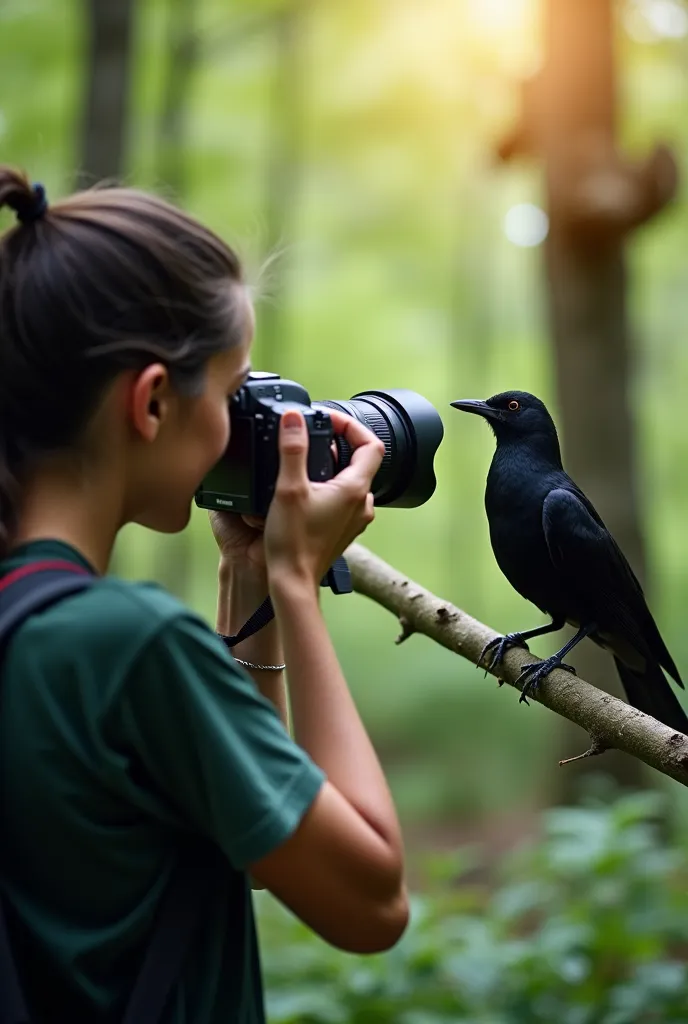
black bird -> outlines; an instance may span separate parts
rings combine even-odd
[[[487,478],[485,502],[492,546],[498,565],[516,591],[553,619],[550,624],[493,640],[483,650],[478,665],[492,649],[491,670],[497,666],[510,646],[527,646],[526,640],[560,630],[568,622],[578,631],[554,656],[523,668],[521,701],[556,667],[576,671],[561,660],[585,636],[612,653],[629,703],[674,729],[688,734],[688,719],[662,670],[666,671],[682,689],[683,684],[645,600],[639,581],[590,501],[563,469],[556,427],[546,407],[537,397],[522,391],[508,391],[485,400],[452,401],[453,407],[485,417],[496,435],[496,449]]]

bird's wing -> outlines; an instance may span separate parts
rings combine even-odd
[[[682,687],[681,679],[647,606],[641,586],[621,550],[585,497],[567,488],[557,488],[549,492],[543,504],[542,521],[550,556],[554,565],[588,604],[601,608],[605,625],[640,652],[650,655],[667,670]]]
[[[607,536],[617,555],[625,568],[626,573],[635,589],[645,602],[644,591],[632,568],[625,557],[597,511],[592,503],[582,491],[571,481],[572,487],[568,488],[582,503],[595,521],[601,528]]]

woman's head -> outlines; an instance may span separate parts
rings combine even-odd
[[[128,189],[104,189],[79,193],[46,208],[42,190],[17,171],[0,166],[0,204],[16,211],[18,220],[0,239],[0,556],[7,547],[20,514],[23,488],[43,467],[78,463],[88,472],[89,460],[116,459],[123,478],[121,521],[136,521],[171,532],[185,526],[194,489],[221,453],[228,439],[227,394],[241,385],[253,328],[253,316],[238,257],[216,235],[159,198]]]

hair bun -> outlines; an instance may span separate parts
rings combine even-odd
[[[48,207],[44,186],[39,183],[31,185],[27,176],[22,172],[6,167],[0,169],[0,207],[6,206],[14,210],[20,223],[25,224],[33,222],[44,215]]]

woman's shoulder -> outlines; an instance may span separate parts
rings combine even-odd
[[[196,662],[204,656],[223,661],[224,672],[230,659],[210,626],[201,616],[155,582],[132,581],[109,575],[94,578],[91,587],[65,597],[32,616],[21,625],[8,652],[8,668],[15,667],[20,675],[32,671],[56,677],[64,672],[77,680],[90,674],[118,679],[128,678],[145,661],[149,673],[150,661],[171,660]],[[91,570],[90,566],[78,552],[59,542],[39,541],[26,546],[1,568],[5,573],[33,563],[60,560]]]
[[[17,638],[20,644],[51,652],[62,661],[64,657],[79,656],[92,653],[102,665],[126,662],[136,657],[148,644],[179,632],[186,633],[191,627],[196,634],[206,633],[212,638],[212,630],[193,610],[163,588],[152,582],[135,582],[108,576],[96,580],[89,588],[67,597],[34,616],[23,626]]]
[[[197,618],[195,612],[176,597],[155,582],[131,581],[112,576],[106,576],[95,581],[90,588],[56,605],[50,610],[53,614],[102,632],[124,630],[128,633],[142,631],[155,634],[161,627],[180,619]]]
[[[176,619],[194,615],[180,600],[154,582],[129,581],[113,575],[94,576],[92,585],[86,589],[60,599],[26,622],[21,632],[55,632],[75,639],[81,634],[103,635],[122,632],[128,635],[155,631],[163,625]],[[48,539],[29,542],[16,549],[7,559],[0,563],[0,578],[18,571],[22,575],[26,569],[46,567],[53,568],[60,566],[93,572],[92,567],[80,552],[67,543]]]
[[[129,618],[144,617],[148,624],[162,623],[180,616],[193,615],[192,610],[179,599],[154,581],[132,581],[113,576],[105,576],[95,582],[91,590],[82,594],[84,598],[91,596],[94,607],[111,614],[117,613]]]

